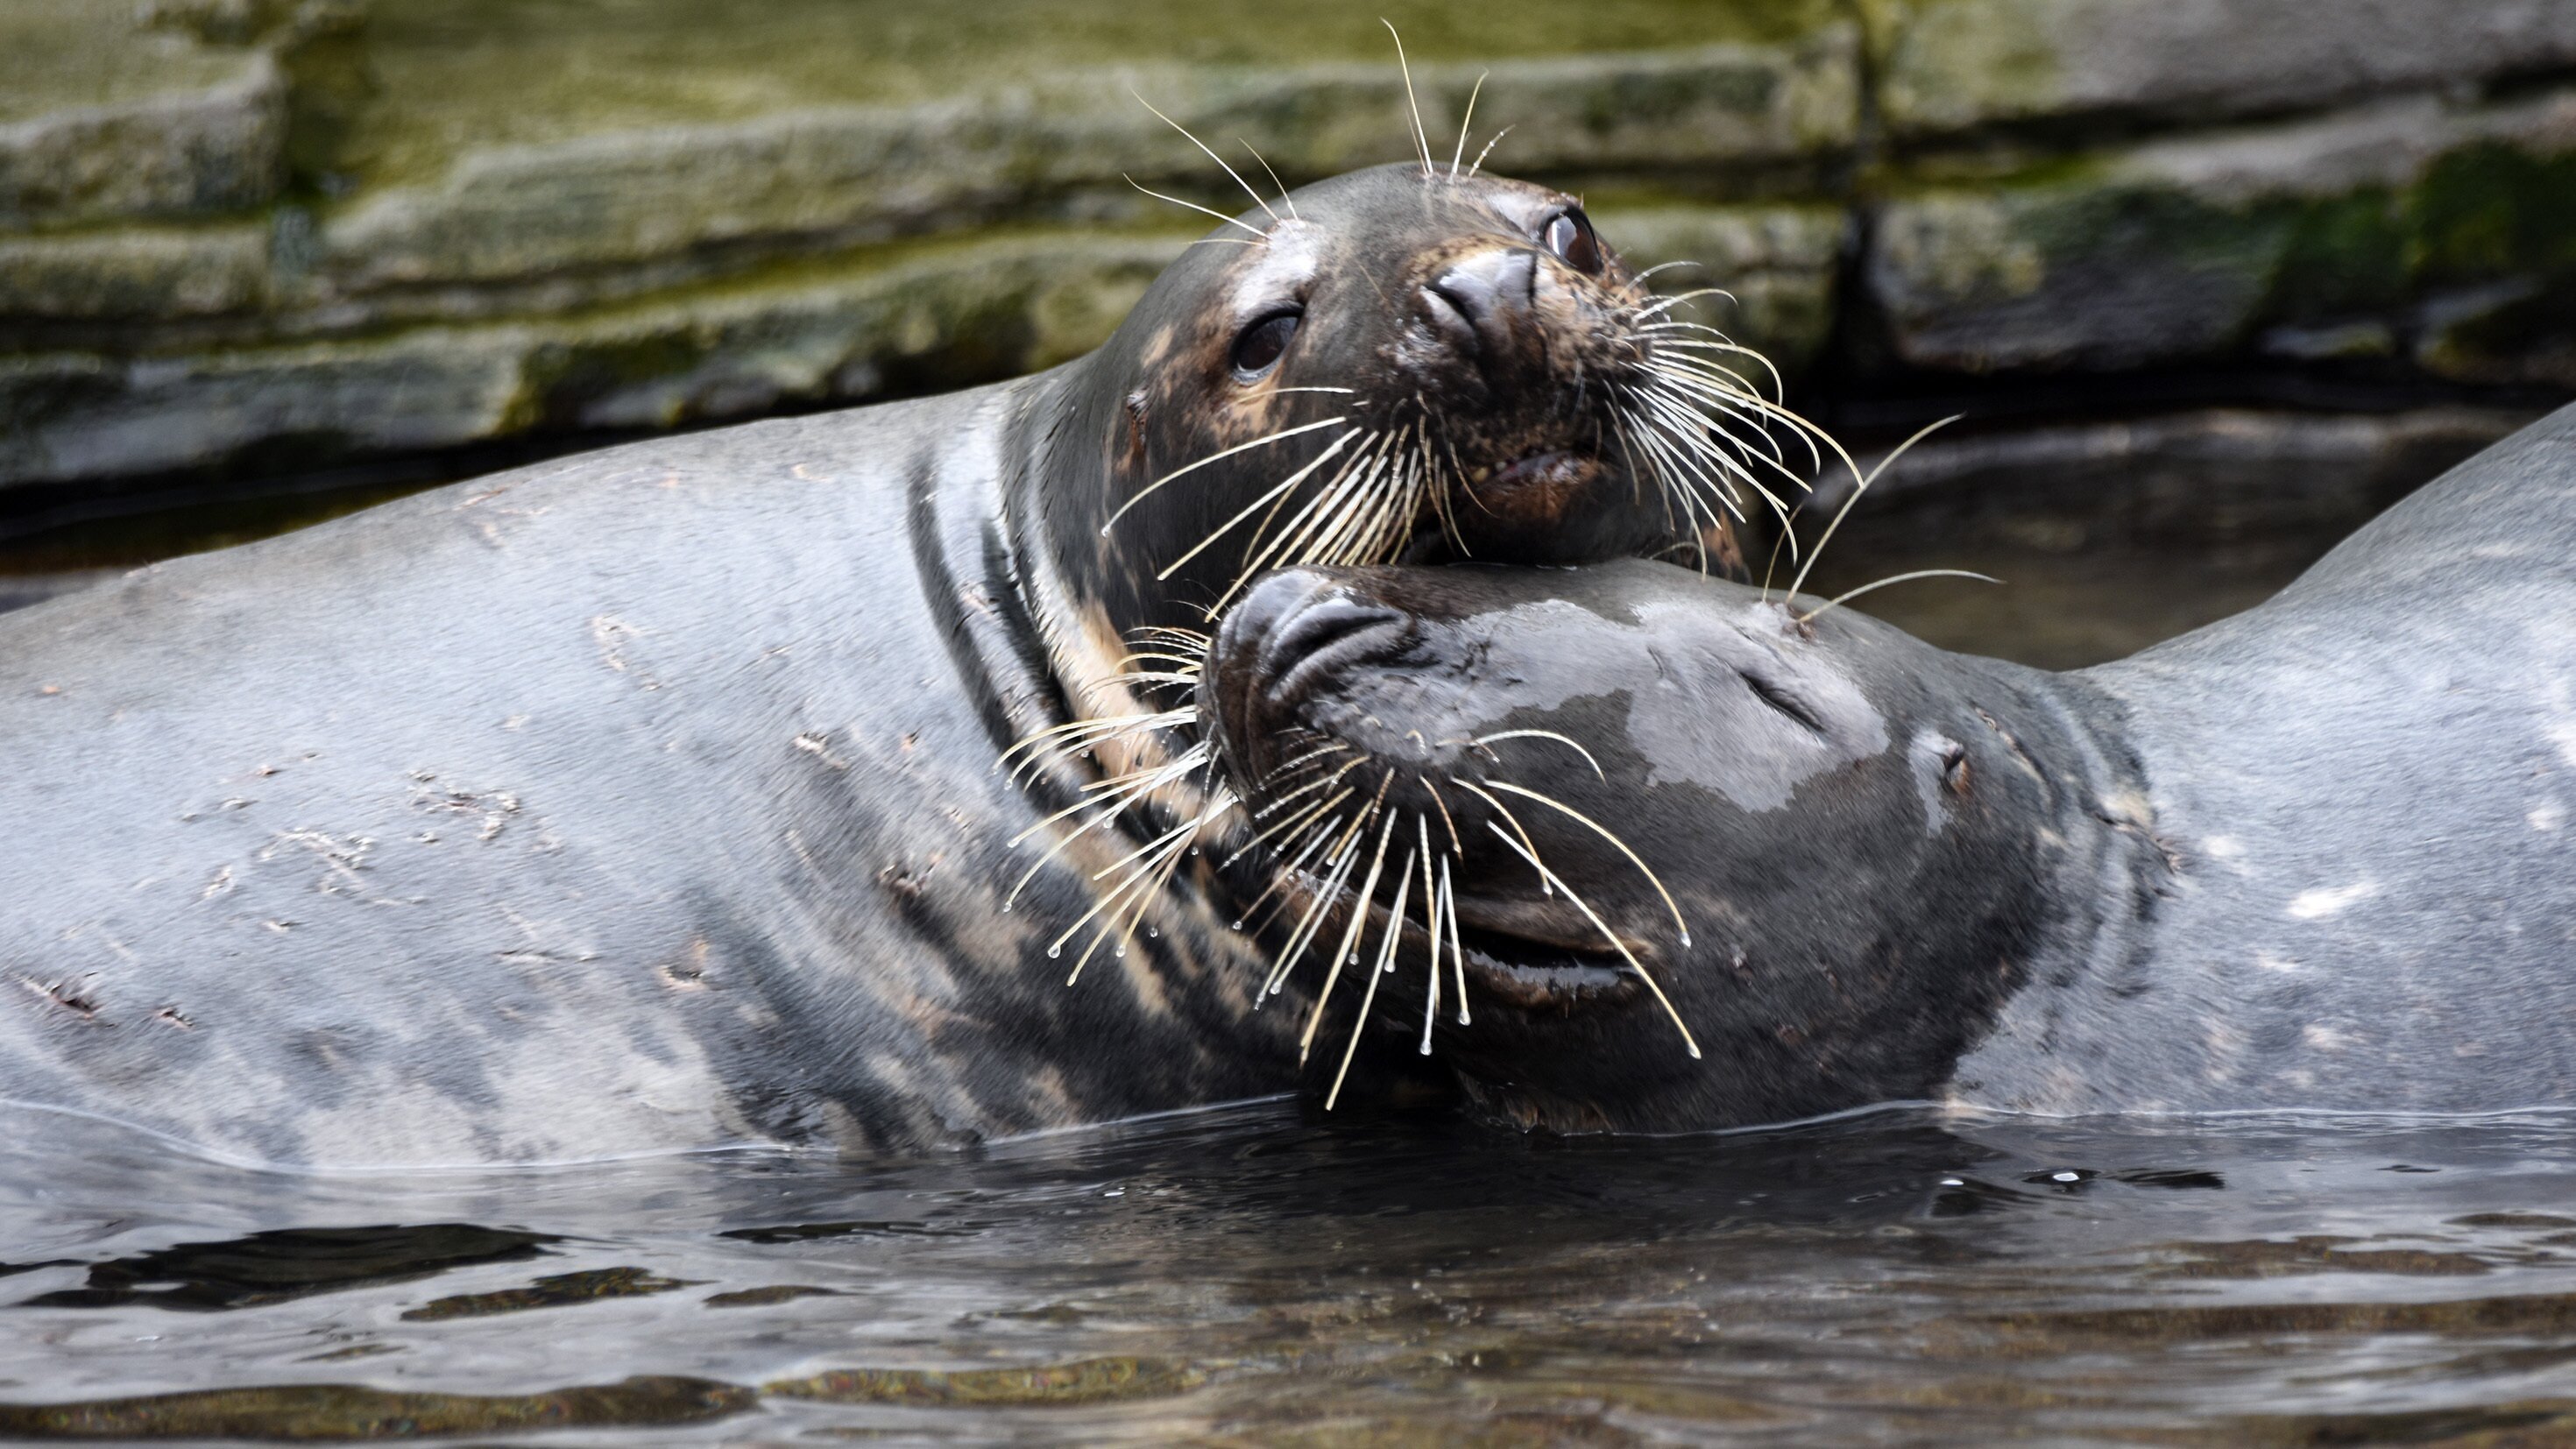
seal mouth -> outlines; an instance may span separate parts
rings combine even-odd
[[[1466,491],[1471,501],[1490,510],[1529,516],[1560,517],[1568,513],[1609,468],[1603,459],[1564,448],[1532,452],[1499,468],[1481,482],[1470,478]]]
[[[1602,519],[1616,513],[1606,505],[1614,490],[1625,486],[1624,475],[1612,461],[1575,444],[1552,444],[1519,453],[1498,464],[1466,467],[1443,485],[1442,496],[1426,500],[1396,561],[1413,566],[1504,558],[1543,563],[1580,561],[1607,548],[1614,552],[1645,547],[1651,540],[1643,535],[1609,544],[1592,537]]]
[[[1589,1005],[1620,1006],[1640,995],[1642,986],[1623,958],[1582,921],[1552,908],[1552,902],[1500,901],[1460,895],[1455,901],[1458,950],[1469,974],[1493,999],[1525,1011],[1569,1012]]]

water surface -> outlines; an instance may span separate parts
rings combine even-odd
[[[1318,1121],[1279,1102],[992,1146],[969,1155],[889,1165],[759,1152],[503,1172],[299,1177],[214,1165],[96,1124],[20,1113],[0,1157],[0,1400],[0,1429],[9,1436],[372,1438],[430,1430],[499,1443],[891,1442],[1786,1443],[2053,1442],[2119,1444],[2563,1443],[2576,1434],[2576,1121],[2538,1116],[2443,1124],[2303,1118],[2058,1123],[1889,1111],[1792,1130],[1666,1140],[1541,1141],[1471,1130],[1442,1115]]]

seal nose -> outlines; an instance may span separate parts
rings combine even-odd
[[[1267,733],[1269,713],[1292,706],[1300,691],[1341,665],[1366,656],[1409,626],[1406,614],[1358,595],[1347,582],[1321,571],[1293,569],[1272,574],[1258,583],[1228,613],[1219,629],[1215,657],[1224,680],[1218,692],[1229,712],[1240,710],[1249,735]]]
[[[1537,254],[1523,248],[1495,248],[1457,261],[1422,288],[1433,326],[1468,354],[1502,355],[1534,311]]]

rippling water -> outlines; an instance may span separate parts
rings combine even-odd
[[[1000,1145],[966,1156],[890,1165],[752,1153],[505,1172],[299,1177],[206,1164],[99,1125],[21,1113],[0,1156],[0,1437],[384,1437],[424,1432],[542,1443],[1233,1441],[1267,1443],[1981,1442],[2562,1444],[2576,1436],[2576,1118],[2529,1117],[2434,1125],[2328,1118],[2078,1123],[1882,1112],[1787,1131],[1659,1140],[1538,1142],[1468,1130],[1443,1115],[1316,1122],[1277,1102]]]

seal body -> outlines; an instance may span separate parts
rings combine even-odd
[[[1044,375],[950,397],[653,442],[450,487],[273,542],[176,562],[0,620],[0,1099],[132,1122],[202,1148],[264,1161],[336,1164],[567,1159],[761,1139],[904,1149],[1279,1091],[1292,1082],[1284,1013],[1252,1010],[1261,972],[1211,900],[1214,863],[1157,844],[1192,806],[1187,778],[1127,796],[1114,783],[1189,746],[1188,719],[1139,734],[1088,729],[1138,705],[1130,632],[1198,622],[1261,566],[1296,561],[1598,556],[1648,546],[1695,512],[1613,457],[1614,383],[1653,360],[1671,328],[1568,197],[1511,181],[1385,167],[1313,186],[1226,224],[1167,271],[1102,350]]]
[[[1007,915],[1001,897],[1037,854],[1008,848],[1046,809],[994,765],[1008,712],[1050,686],[988,549],[1001,517],[996,445],[1021,383],[922,405],[755,425],[467,483],[235,552],[178,560],[8,619],[0,869],[0,1096],[130,1121],[205,1148],[267,1161],[361,1163],[564,1159],[758,1139],[908,1147],[1278,1090],[1280,1060],[1188,881],[1156,901],[1154,935],[1068,991],[1043,944],[1091,902],[1078,877],[1119,852],[1046,873]]]
[[[2561,410],[2396,505],[2263,606],[2068,681],[2069,691],[2099,691],[2102,737],[2134,758],[2136,827],[2152,843],[2079,969],[2037,980],[2015,997],[1983,1047],[1960,1066],[1954,1088],[1961,1099],[2048,1112],[2293,1106],[2452,1113],[2576,1103],[2576,646],[2576,410]]]
[[[2046,1112],[2308,1109],[2458,1113],[2576,1103],[2576,538],[2576,408],[2501,443],[2389,511],[2267,604],[2122,662],[2062,675],[1937,650],[1867,618],[1644,562],[1571,570],[1298,570],[1267,580],[1228,618],[1211,657],[1209,686],[1228,767],[1259,812],[1328,762],[1383,790],[1363,797],[1452,873],[1454,934],[1374,893],[1372,930],[1398,933],[1379,1013],[1411,1040],[1434,979],[1464,990],[1471,1017],[1432,1012],[1431,1039],[1494,1116],[1551,1129],[1680,1130],[1782,1120],[1901,1098]],[[1310,865],[1292,888],[1333,895]]]

